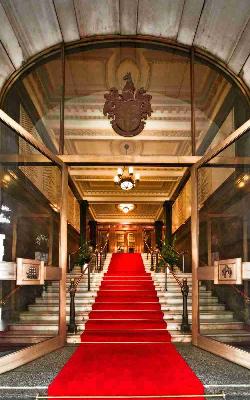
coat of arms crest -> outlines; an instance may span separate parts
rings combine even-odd
[[[111,88],[109,93],[104,94],[104,98],[106,99],[103,110],[104,115],[111,119],[111,124],[116,133],[122,136],[129,137],[138,135],[144,128],[147,117],[151,115],[152,111],[150,102],[153,96],[146,94],[144,87],[136,90],[130,73],[127,73],[123,78],[126,82],[121,94],[120,95],[117,88]]]

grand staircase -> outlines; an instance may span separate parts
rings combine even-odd
[[[41,297],[37,297],[34,304],[29,305],[27,311],[21,312],[19,321],[10,324],[5,332],[0,334],[0,345],[8,344],[9,345],[22,346],[43,341],[57,334],[58,326],[59,298],[59,282],[54,282],[43,291]],[[250,342],[250,332],[244,329],[244,323],[234,319],[233,312],[225,310],[225,305],[219,303],[218,298],[212,295],[211,291],[207,291],[205,286],[200,286],[200,307],[201,333],[221,341],[230,343],[234,342],[241,343]],[[191,334],[187,333],[182,333],[180,329],[182,317],[182,296],[180,288],[170,273],[168,277],[168,289],[166,293],[165,288],[165,274],[151,272],[164,317],[167,322],[168,330],[172,337],[173,342],[191,342]],[[91,273],[91,290],[87,291],[87,276],[85,276],[79,284],[75,299],[76,317],[76,322],[79,333],[74,335],[69,334],[67,339],[68,343],[77,343],[80,339],[80,334],[84,328],[104,275],[107,270],[112,255],[108,253],[102,273]],[[192,306],[191,301],[192,285],[191,274],[184,274],[178,271],[177,275],[180,280],[186,277],[190,290],[188,301],[189,320],[191,324],[191,314]],[[80,273],[80,267],[75,267],[73,271],[67,275],[67,287],[69,287],[70,279],[79,277]],[[150,260],[147,260],[146,254],[142,254],[143,261],[147,271],[150,272]],[[69,320],[69,306],[70,300],[69,293],[67,293],[67,320]]]
[[[246,343],[250,343],[250,332],[245,329],[244,322],[239,321],[234,318],[234,313],[226,309],[225,305],[219,302],[218,297],[213,295],[211,291],[206,290],[207,287],[200,285],[200,320],[201,334],[208,336],[222,342],[242,344]],[[191,334],[185,334],[181,333],[180,328],[182,317],[182,305],[183,301],[180,288],[172,275],[168,274],[167,293],[165,290],[165,273],[160,273],[150,272],[154,281],[160,302],[162,311],[164,312],[164,318],[167,322],[168,326],[168,330],[172,337],[173,342],[191,342]],[[188,305],[189,321],[191,326],[192,302],[192,273],[186,273],[184,274],[179,271],[176,275],[179,280],[186,278],[188,282],[189,288]],[[147,271],[150,271],[150,261],[145,254],[141,254]]]
[[[56,335],[58,331],[59,299],[59,282],[52,282],[47,288],[43,290],[41,297],[37,297],[34,304],[29,305],[27,311],[20,312],[19,321],[8,325],[7,331],[0,333],[0,345],[8,344],[10,346],[23,346],[40,342]],[[83,319],[87,317],[92,308],[96,296],[104,274],[110,262],[111,254],[108,254],[105,261],[102,272],[98,273],[91,273],[91,290],[88,291],[87,275],[86,273],[78,286],[78,290],[75,297],[76,321],[80,333],[84,329],[85,323]],[[78,278],[81,273],[80,267],[76,266],[71,273],[67,273],[67,289],[70,285],[70,279],[74,278]],[[70,296],[67,291],[67,321],[69,321],[70,305]]]

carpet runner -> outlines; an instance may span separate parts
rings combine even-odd
[[[150,274],[145,271],[144,265],[140,254],[113,254],[108,270],[105,274],[84,331],[81,336],[81,343],[75,352],[49,386],[48,391],[49,396],[65,396],[69,400],[76,396],[82,396],[89,399],[108,399],[112,398],[129,399],[145,398],[154,400],[158,398],[177,399],[185,399],[184,395],[201,395],[200,399],[204,399],[204,388],[202,384],[175,348],[171,341],[171,336],[167,330],[155,288]],[[192,396],[188,399],[198,399]]]

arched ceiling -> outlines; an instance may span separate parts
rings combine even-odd
[[[46,49],[62,42],[69,43],[92,35],[147,35],[165,38],[179,43],[204,49],[226,64],[235,74],[241,76],[250,87],[250,0],[123,0],[0,0],[0,88],[11,74],[17,70],[33,56]]]

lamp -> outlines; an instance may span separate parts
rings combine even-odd
[[[126,169],[126,167],[121,168],[120,166],[117,170],[117,174],[114,177],[114,182],[115,184],[120,186],[122,190],[128,191],[129,190],[133,189],[139,181],[140,179],[140,174],[138,173],[134,174],[134,172],[133,167],[128,167],[128,169]]]
[[[250,178],[249,175],[250,174],[245,174],[239,178],[236,183],[238,187],[238,188],[242,189],[241,188],[245,187],[245,186],[248,182]]]
[[[122,203],[118,205],[118,208],[123,212],[126,214],[131,211],[134,210],[135,207],[134,204],[126,203]]]

